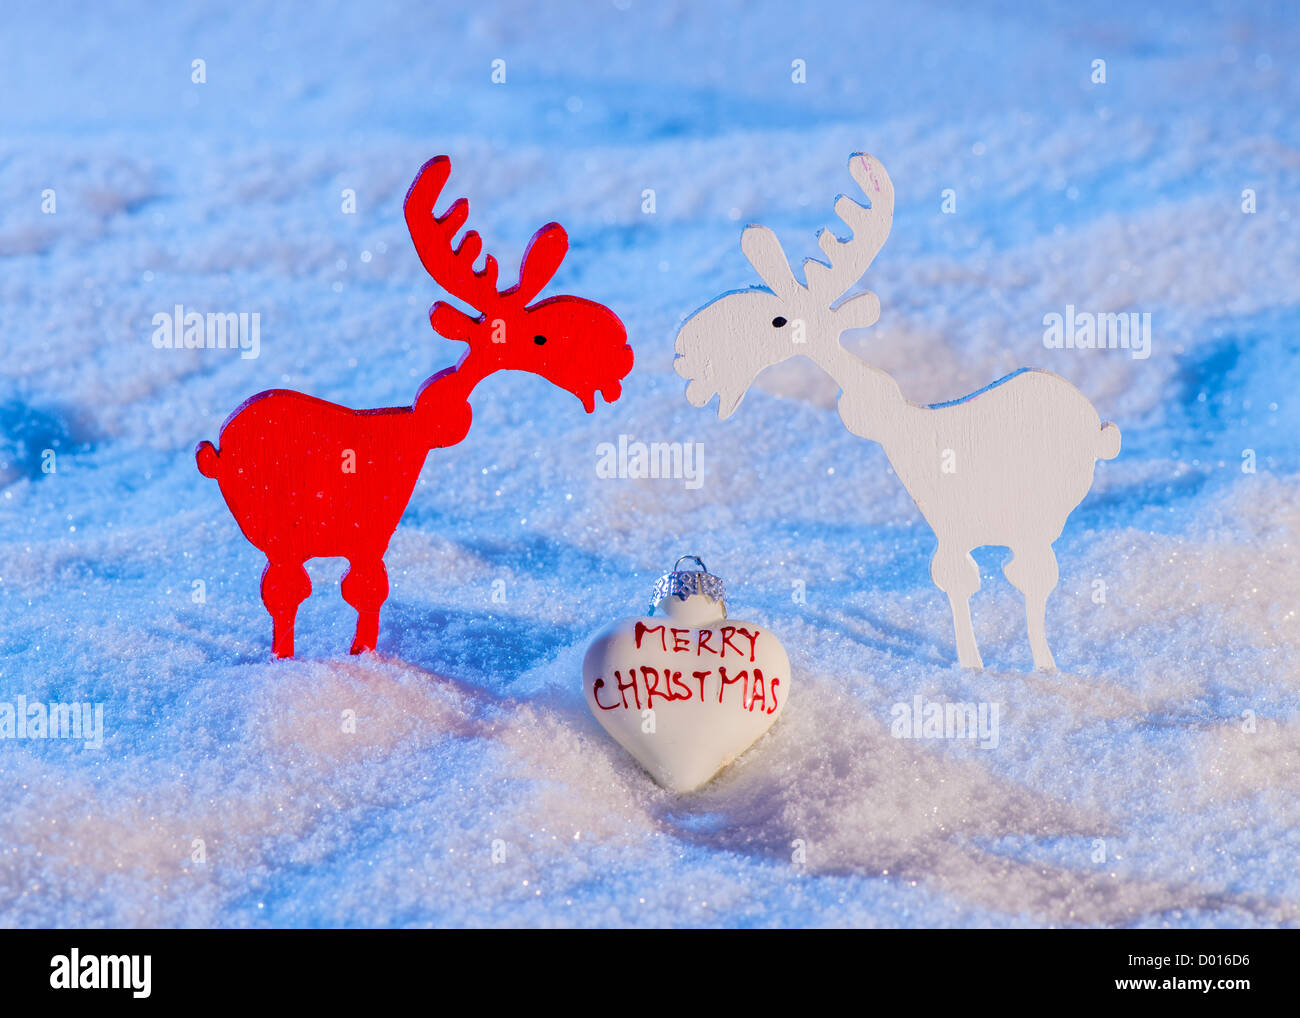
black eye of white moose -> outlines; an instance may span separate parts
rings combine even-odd
[[[533,340],[535,344],[540,346],[545,344],[547,342],[547,338],[543,335],[538,334],[534,336]]]
[[[771,323],[774,328],[779,328],[784,327],[787,323],[787,319],[781,316],[778,316],[773,319]]]

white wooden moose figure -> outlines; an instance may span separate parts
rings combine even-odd
[[[839,341],[844,330],[867,327],[879,320],[880,302],[873,292],[844,296],[860,280],[889,235],[894,207],[893,185],[879,161],[861,152],[850,157],[849,171],[871,203],[869,209],[841,194],[834,210],[853,232],[847,241],[821,230],[817,242],[830,264],[808,258],[800,284],[771,229],[751,224],[741,234],[742,250],[766,286],[722,294],[684,322],[676,339],[676,371],[690,381],[686,398],[698,407],[719,395],[719,418],[730,417],[760,371],[795,355],[804,355],[829,374],[841,389],[837,410],[850,432],[878,443],[939,541],[931,566],[932,579],[950,598],[959,664],[975,669],[983,666],[971,623],[969,598],[981,585],[973,548],[1006,545],[1012,552],[1003,573],[1025,596],[1028,636],[1036,669],[1056,668],[1045,634],[1045,605],[1059,578],[1053,543],[1060,536],[1067,517],[1091,489],[1096,460],[1114,458],[1120,450],[1120,429],[1102,421],[1091,403],[1064,378],[1042,369],[1020,369],[961,399],[925,406],[907,401],[893,377],[848,352]]]

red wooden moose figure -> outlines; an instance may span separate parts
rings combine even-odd
[[[452,242],[468,216],[468,201],[459,198],[440,218],[433,210],[450,173],[450,159],[441,155],[424,164],[406,197],[404,216],[425,270],[449,292],[481,313],[475,318],[439,300],[430,311],[431,326],[446,338],[466,342],[469,348],[458,364],[425,380],[411,406],[355,410],[289,390],[267,390],[248,399],[222,425],[219,450],[205,440],[195,450],[201,474],[215,479],[245,538],[267,555],[260,596],[273,620],[273,653],[280,658],[293,656],[296,609],[312,590],[303,562],[312,557],[341,556],[350,562],[341,584],[342,597],[359,613],[352,654],[376,648],[379,613],[390,589],[383,557],[430,449],[452,446],[466,437],[472,416],[468,398],[477,383],[493,372],[510,369],[533,372],[577,396],[591,413],[598,389],[608,403],[617,399],[634,359],[621,320],[605,306],[574,296],[557,296],[530,304],[551,279],[567,254],[567,235],[559,223],[548,223],[534,235],[524,256],[517,286],[497,290],[498,265],[489,253],[483,271],[473,269],[483,241],[472,229],[456,247]]]

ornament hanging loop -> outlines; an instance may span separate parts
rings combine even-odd
[[[725,585],[721,578],[708,572],[706,565],[698,555],[684,555],[679,558],[671,571],[662,575],[656,582],[650,603],[649,614],[653,615],[657,605],[666,598],[676,597],[683,601],[694,595],[704,595],[717,602],[726,618]],[[681,565],[687,562],[694,562],[699,569],[681,570]]]

